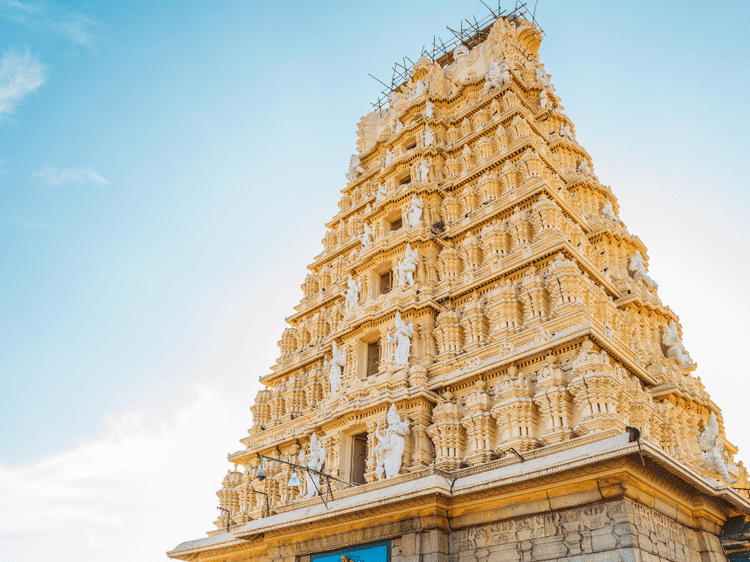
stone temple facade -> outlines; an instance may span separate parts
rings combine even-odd
[[[719,535],[729,519],[750,515],[750,503],[736,488],[748,488],[746,470],[731,459],[737,450],[726,438],[720,408],[710,399],[682,342],[679,317],[660,301],[657,282],[648,275],[648,249],[619,219],[617,197],[595,175],[590,156],[582,147],[538,56],[542,33],[533,23],[514,16],[496,18],[477,34],[437,60],[422,56],[388,99],[388,108],[363,116],[337,214],[328,223],[323,245],[302,285],[303,296],[280,339],[280,356],[252,405],[253,423],[218,493],[221,516],[207,537],[179,544],[168,556],[187,561],[242,561],[389,560],[394,562],[607,561],[724,561]]]

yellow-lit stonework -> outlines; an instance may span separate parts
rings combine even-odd
[[[388,108],[363,117],[337,215],[328,223],[323,246],[302,286],[304,294],[279,342],[281,354],[252,405],[253,424],[218,492],[222,513],[208,537],[181,544],[168,555],[182,560],[307,560],[319,553],[387,540],[393,562],[689,560],[725,560],[717,537],[728,518],[750,513],[750,502],[734,488],[748,488],[746,469],[731,460],[737,449],[726,439],[721,413],[696,375],[696,365],[682,345],[679,317],[659,299],[657,282],[649,277],[647,247],[619,220],[617,198],[597,177],[537,53],[543,36],[535,25],[519,17],[499,17],[465,44],[436,60],[422,56],[410,71],[408,80],[390,94]],[[264,479],[258,478],[262,455],[322,471],[357,486],[334,481],[330,495],[324,479],[282,463],[263,459]],[[298,476],[301,486],[288,486]]]

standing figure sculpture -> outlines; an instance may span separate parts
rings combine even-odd
[[[609,219],[614,221],[619,224],[623,223],[615,213],[613,209],[611,200],[607,199],[606,203],[601,211],[601,215]]]
[[[309,451],[306,457],[303,461],[309,469],[320,472],[324,464],[326,455],[325,446],[325,440],[320,441],[314,431],[309,446]],[[319,477],[318,475],[305,471],[305,475],[307,486],[305,497],[312,498],[320,494]]]
[[[414,286],[414,279],[413,275],[416,269],[419,259],[417,250],[412,250],[409,243],[407,245],[404,256],[398,263],[396,269],[397,282],[399,287],[403,290],[408,286]]]
[[[432,146],[434,139],[434,132],[429,125],[427,125],[422,136],[422,143],[423,147],[428,147]]]
[[[385,166],[388,167],[393,162],[394,158],[394,153],[391,149],[386,149],[385,156]]]
[[[360,166],[360,160],[357,155],[353,155],[350,159],[349,169],[347,174],[345,175],[347,180],[352,181],[360,174],[364,173],[365,170]]]
[[[382,183],[378,185],[378,189],[376,193],[376,195],[375,202],[378,203],[382,201],[387,195],[386,185]]]
[[[410,349],[411,343],[410,339],[414,334],[414,330],[412,321],[407,325],[401,318],[400,313],[396,311],[395,324],[395,330],[392,336],[388,331],[387,339],[388,343],[395,344],[396,347],[392,361],[395,367],[404,367],[408,366],[408,361],[410,353]]]
[[[358,306],[359,302],[359,294],[361,290],[361,284],[357,281],[354,280],[351,275],[348,275],[347,284],[348,288],[345,297],[346,312],[349,313]]]
[[[409,225],[412,229],[418,227],[421,221],[423,210],[424,204],[421,198],[414,195],[413,196],[409,206],[407,210],[407,216]]]
[[[736,479],[732,478],[731,474],[736,476],[739,472],[738,467],[725,459],[725,453],[724,444],[719,434],[719,425],[714,412],[712,411],[709,416],[709,420],[699,438],[699,445],[707,468],[717,471],[725,482],[729,484],[736,484]]]
[[[668,359],[673,357],[678,363],[682,369],[686,369],[695,366],[693,361],[688,353],[684,348],[680,338],[676,324],[673,319],[669,324],[665,325],[665,333],[662,339],[662,343],[667,347],[667,351],[665,355]]]
[[[380,431],[379,421],[376,428],[375,435],[380,442],[374,448],[376,460],[376,472],[378,479],[389,478],[399,474],[403,459],[403,455],[405,448],[405,436],[409,431],[409,422],[400,418],[393,403],[388,410],[387,419],[388,426],[383,434]]]
[[[331,394],[338,392],[341,386],[342,376],[341,368],[346,365],[346,355],[344,351],[339,351],[336,342],[333,340],[332,347],[332,356],[331,360],[326,362],[326,365],[329,369],[329,377],[331,392]]]
[[[420,157],[420,161],[418,167],[418,181],[427,181],[429,178],[430,167],[432,163],[432,157],[426,160],[422,157]]]
[[[499,64],[497,61],[490,62],[487,74],[486,73],[485,82],[483,90],[483,95],[488,94],[493,89],[501,87],[504,84],[510,82],[510,68],[504,58]]]
[[[575,141],[575,138],[571,131],[570,126],[568,123],[564,123],[561,127],[560,135],[562,138],[566,138],[570,140]]]
[[[373,242],[374,235],[374,231],[369,225],[365,223],[364,225],[364,229],[363,233],[360,237],[360,241],[365,248]]]
[[[640,279],[650,287],[655,288],[659,286],[647,273],[645,262],[639,250],[636,250],[635,255],[632,257],[628,267],[629,271],[633,272],[633,279],[636,280]]]
[[[424,116],[427,119],[432,119],[434,115],[434,103],[429,100],[426,101]]]

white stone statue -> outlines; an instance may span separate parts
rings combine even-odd
[[[347,284],[348,287],[346,293],[345,298],[346,312],[348,313],[357,308],[359,301],[359,294],[361,290],[361,284],[353,279],[351,275],[348,275]]]
[[[422,199],[415,195],[417,194],[413,195],[409,206],[407,210],[407,216],[409,225],[412,229],[418,227],[421,221],[423,210],[424,205]],[[422,169],[420,164],[420,175]]]
[[[589,164],[588,160],[584,158],[579,165],[577,169],[577,173],[580,174],[587,175],[596,179],[598,179],[596,175],[592,171]]]
[[[429,178],[430,167],[432,163],[432,157],[426,160],[421,156],[418,168],[419,176],[419,181],[427,181]]]
[[[386,149],[385,158],[385,166],[388,167],[393,162],[394,158],[394,154],[392,150],[388,149]]]
[[[546,89],[542,89],[541,93],[540,94],[540,107],[545,110],[548,106],[548,95]]]
[[[375,435],[379,441],[374,450],[376,459],[376,473],[379,479],[388,478],[398,475],[401,468],[405,446],[405,437],[409,432],[409,422],[400,418],[394,405],[392,404],[388,411],[387,418],[388,425],[384,433],[380,433],[380,426],[378,421],[375,433]]]
[[[424,80],[420,79],[415,84],[413,88],[410,92],[408,98],[409,101],[413,100],[422,95],[426,93],[427,89],[427,85]]]
[[[665,355],[668,358],[674,358],[678,363],[682,369],[686,369],[695,366],[693,361],[688,353],[685,349],[679,336],[679,333],[675,321],[671,320],[665,327],[665,333],[662,339],[662,343],[667,347],[667,351]]]
[[[631,259],[628,269],[633,273],[633,279],[636,280],[641,279],[649,286],[654,288],[658,287],[657,283],[649,276],[648,276],[645,262],[639,250],[636,250],[635,254]]]
[[[363,234],[359,237],[362,244],[365,248],[373,243],[374,237],[374,231],[369,225],[365,223],[364,228]]]
[[[387,337],[388,342],[397,345],[394,353],[393,362],[396,367],[404,367],[408,366],[408,361],[411,343],[410,339],[414,334],[414,330],[412,321],[407,326],[401,318],[400,313],[396,311],[395,326],[395,330],[392,336],[389,329]]]
[[[427,119],[432,119],[434,115],[434,103],[427,99],[425,107],[424,116]]]
[[[607,218],[619,223],[620,221],[616,214],[614,212],[611,200],[607,199],[606,203],[601,211],[601,215]]]
[[[732,485],[737,482],[730,474],[737,476],[739,471],[737,466],[727,460],[723,442],[719,434],[719,425],[714,412],[712,411],[709,416],[709,420],[699,438],[699,445],[707,468],[717,471],[725,482]]]
[[[422,138],[424,148],[425,147],[431,147],[434,140],[434,132],[428,124],[425,128]]]
[[[501,87],[504,84],[510,81],[509,66],[504,58],[499,64],[497,61],[490,62],[486,76],[483,91],[484,95],[488,94],[492,89]]]
[[[378,191],[377,189],[376,195],[375,202],[378,203],[382,201],[387,195],[385,184],[382,183],[378,185]]]
[[[315,432],[313,432],[310,443],[308,452],[304,461],[309,469],[320,472],[324,464],[326,455],[325,446],[325,440],[320,441]],[[319,476],[305,471],[305,476],[307,484],[306,498],[312,498],[320,495]]]
[[[347,174],[345,176],[348,181],[353,181],[357,176],[361,174],[365,171],[360,165],[360,160],[357,155],[353,155],[350,159],[349,169]]]
[[[400,93],[396,91],[391,91],[388,95],[389,107],[394,110],[398,110],[401,103],[402,97]]]
[[[560,136],[567,139],[575,141],[575,137],[573,136],[572,132],[568,123],[563,123],[561,127]]]
[[[331,390],[331,394],[338,392],[341,386],[342,376],[341,369],[346,365],[346,355],[344,351],[339,351],[336,342],[333,340],[332,347],[332,357],[330,361],[326,361],[323,365],[329,369],[329,377]]]
[[[404,128],[403,124],[400,120],[396,120],[395,129],[395,134],[396,134],[400,133],[403,129]]]
[[[545,86],[550,86],[550,77],[542,67],[538,67],[535,72],[536,80],[540,83]]]
[[[403,290],[408,286],[410,287],[414,285],[414,280],[413,275],[416,270],[419,258],[418,257],[418,251],[411,249],[410,244],[407,244],[404,257],[400,259],[396,267],[397,285]]]

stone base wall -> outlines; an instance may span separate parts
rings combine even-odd
[[[581,562],[726,562],[718,537],[708,532],[691,529],[658,512],[628,500],[620,500],[503,521],[454,531],[446,533],[436,530],[407,534],[393,540],[392,562],[540,562],[544,561]]]

